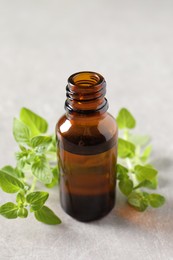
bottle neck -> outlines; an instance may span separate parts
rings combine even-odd
[[[106,112],[108,108],[108,103],[106,97],[105,99],[106,89],[106,83],[104,78],[99,74],[94,72],[85,71],[83,72],[79,72],[74,74],[70,76],[68,80],[68,84],[66,88],[66,94],[67,98],[65,102],[65,107],[67,114],[71,115],[75,114],[79,116],[97,113],[98,114],[102,114]]]

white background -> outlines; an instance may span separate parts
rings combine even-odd
[[[148,133],[152,136],[153,148],[152,161],[159,170],[159,192],[166,196],[167,201],[164,207],[156,210],[149,209],[144,213],[138,213],[126,205],[124,197],[118,193],[117,203],[115,208],[108,216],[101,220],[87,224],[77,222],[63,212],[59,204],[58,188],[52,189],[48,203],[63,221],[62,225],[53,227],[39,223],[32,216],[27,219],[7,220],[0,216],[0,260],[47,260],[51,259],[72,260],[124,260],[128,259],[153,260],[168,260],[173,259],[173,167],[172,159],[173,155],[173,54],[173,2],[169,0],[133,0],[91,0],[83,1],[33,0],[29,1],[5,0],[0,2],[0,166],[7,164],[14,164],[14,153],[17,148],[12,136],[12,122],[14,115],[18,115],[20,108],[24,106],[29,108],[45,117],[50,123],[50,132],[53,132],[57,120],[64,111],[65,89],[67,79],[72,73],[83,70],[91,70],[101,73],[107,81],[107,96],[110,106],[109,111],[115,116],[120,108],[124,106],[131,110],[138,122],[136,132]],[[0,204],[15,198],[0,191]]]

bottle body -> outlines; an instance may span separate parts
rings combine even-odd
[[[62,208],[70,215],[77,220],[86,222],[87,221],[98,219],[104,216],[114,207],[115,199],[115,191],[116,177],[115,172],[116,168],[117,148],[117,127],[114,118],[108,113],[103,108],[101,113],[100,110],[92,110],[94,111],[87,114],[85,110],[84,113],[77,112],[67,113],[61,117],[56,126],[57,143],[58,147],[57,151],[60,171],[60,200]]]

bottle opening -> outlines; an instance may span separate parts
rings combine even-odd
[[[81,71],[83,72],[79,72],[72,75],[68,78],[68,83],[66,89],[66,94],[67,98],[65,104],[65,109],[69,111],[71,113],[75,112],[85,114],[94,113],[100,111],[98,112],[103,112],[107,110],[108,109],[108,105],[107,101],[105,97],[106,91],[106,83],[103,77],[99,74],[95,72],[85,71]]]
[[[93,72],[85,71],[83,72],[79,72],[74,74],[69,77],[68,82],[71,84],[77,86],[75,87],[87,88],[96,86],[101,84],[104,80],[104,79],[100,74]]]

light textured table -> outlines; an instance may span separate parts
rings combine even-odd
[[[119,1],[112,0],[62,1],[55,0],[29,1],[7,0],[0,2],[0,166],[14,163],[14,153],[17,147],[13,139],[11,130],[13,116],[18,114],[21,107],[25,106],[43,115],[50,123],[50,131],[53,132],[56,121],[64,111],[65,89],[67,77],[74,72],[84,70],[92,70],[103,74],[107,81],[107,96],[110,106],[110,112],[115,115],[120,108],[124,106],[130,109],[137,119],[138,123],[137,131],[150,134],[153,138],[153,155],[152,159],[160,173],[159,182],[159,192],[165,195],[167,199],[166,206],[157,210],[149,209],[144,213],[138,213],[127,206],[123,197],[118,192],[116,207],[108,216],[98,221],[87,224],[77,222],[63,212],[59,204],[58,189],[52,190],[48,203],[60,217],[63,222],[60,226],[47,226],[36,221],[32,216],[27,219],[7,220],[0,216],[0,260],[52,260],[56,259],[67,260],[134,260],[169,260],[173,258],[173,137],[173,2],[166,0],[131,1],[127,0]],[[0,191],[0,204],[4,203],[14,197]]]

